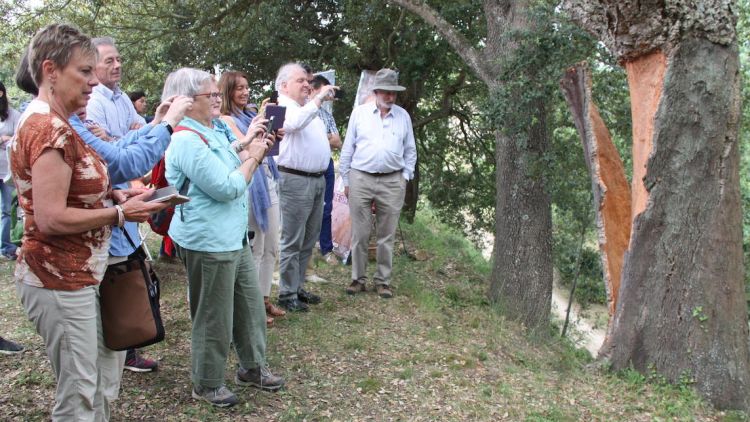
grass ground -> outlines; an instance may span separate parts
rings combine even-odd
[[[113,420],[137,420],[358,421],[363,420],[386,421],[563,421],[744,420],[742,415],[717,412],[698,399],[689,386],[669,386],[631,371],[615,375],[597,369],[586,353],[573,348],[568,341],[556,337],[527,335],[488,304],[484,295],[489,266],[460,236],[453,234],[423,214],[413,226],[402,223],[408,251],[419,261],[400,254],[394,264],[395,298],[384,301],[371,292],[352,297],[345,294],[350,268],[315,262],[314,272],[331,282],[308,286],[325,299],[309,313],[280,318],[268,332],[268,357],[272,369],[287,378],[287,387],[277,394],[232,386],[234,356],[227,365],[227,383],[241,399],[240,405],[222,411],[190,399],[190,325],[184,271],[178,264],[157,262],[155,266],[162,279],[162,310],[168,339],[145,350],[146,355],[160,360],[160,371],[150,374],[124,373],[120,397],[113,411]],[[25,354],[0,357],[0,420],[46,420],[53,405],[55,383],[40,338],[25,317],[12,285],[12,263],[0,263],[0,334],[28,346]],[[157,250],[154,235],[151,249]]]

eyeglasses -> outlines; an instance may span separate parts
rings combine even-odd
[[[197,94],[193,96],[195,98],[203,96],[210,97],[210,99],[220,99],[222,95],[220,92],[209,92],[211,93],[207,93]]]

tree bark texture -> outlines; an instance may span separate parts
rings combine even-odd
[[[629,244],[631,227],[631,197],[630,188],[620,155],[612,141],[610,134],[592,99],[592,85],[591,74],[584,62],[569,68],[561,81],[561,87],[569,106],[582,142],[584,154],[591,179],[594,205],[601,256],[610,317],[614,314],[619,291],[624,256]]]
[[[522,323],[530,329],[543,328],[548,326],[551,306],[552,283],[551,200],[545,189],[544,178],[537,174],[533,168],[540,158],[542,153],[548,149],[548,138],[546,132],[545,112],[542,105],[538,103],[536,122],[530,131],[528,142],[507,138],[501,132],[496,133],[496,177],[497,195],[495,215],[495,230],[494,261],[489,294],[491,300],[498,304],[508,318]]]
[[[740,107],[739,63],[735,32],[737,2],[724,0],[676,0],[664,1],[564,0],[563,5],[583,27],[597,35],[626,66],[631,94],[634,138],[633,223],[629,248],[625,256],[620,292],[609,336],[599,355],[609,359],[614,369],[633,367],[642,372],[656,371],[672,382],[694,381],[697,389],[717,407],[750,410],[750,349],[743,275],[738,138]]]
[[[748,343],[747,307],[744,296],[741,216],[738,172],[739,66],[736,46],[722,47],[704,39],[691,39],[682,41],[668,59],[661,98],[653,120],[653,147],[648,160],[644,182],[648,197],[645,209],[635,217],[630,247],[625,262],[619,302],[604,355],[608,356],[615,370],[632,366],[641,371],[656,370],[672,382],[678,382],[689,376],[696,382],[697,388],[719,408],[750,409],[750,351]]]

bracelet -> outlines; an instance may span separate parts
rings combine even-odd
[[[124,226],[125,220],[123,208],[118,204],[114,205],[114,207],[117,211],[117,227],[121,228]]]
[[[252,156],[249,156],[247,160],[245,161],[252,159],[256,161],[256,165],[259,166],[260,166],[260,161],[256,158]]]

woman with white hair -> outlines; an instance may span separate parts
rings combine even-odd
[[[257,274],[247,237],[247,187],[273,139],[262,131],[253,133],[253,140],[237,150],[231,145],[236,139],[229,128],[220,120],[221,95],[211,75],[200,70],[183,67],[168,76],[162,96],[184,95],[194,97],[194,104],[175,130],[165,156],[167,180],[179,190],[186,186],[191,201],[176,208],[168,233],[175,242],[178,256],[185,266],[188,278],[192,331],[191,345],[193,396],[220,407],[233,406],[238,399],[224,384],[224,372],[230,344],[234,344],[240,365],[234,380],[239,385],[249,385],[273,392],[283,386],[284,380],[269,371],[266,360],[266,321],[263,297],[258,285]]]

